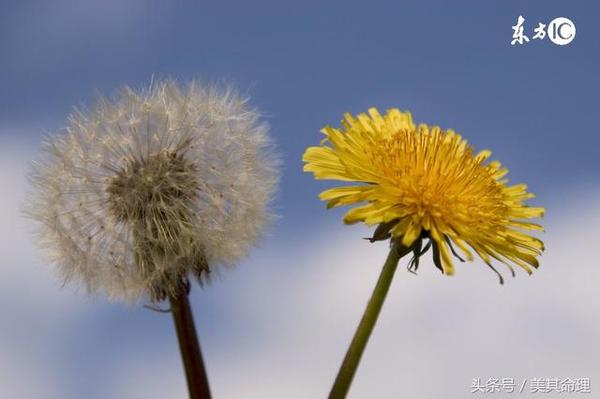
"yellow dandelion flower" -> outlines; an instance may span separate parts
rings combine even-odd
[[[450,275],[455,273],[451,254],[462,260],[453,247],[457,247],[468,260],[473,260],[472,250],[495,271],[491,263],[492,258],[506,264],[514,275],[513,263],[530,273],[539,266],[536,258],[544,250],[542,241],[525,233],[526,229],[544,231],[542,226],[525,220],[543,216],[544,208],[525,206],[524,201],[533,197],[524,184],[510,185],[505,177],[508,171],[497,161],[486,162],[492,152],[485,150],[478,153],[458,134],[451,130],[442,130],[439,126],[415,125],[410,113],[391,108],[383,117],[374,107],[367,112],[355,117],[346,113],[341,128],[325,127],[322,131],[326,137],[319,146],[308,148],[304,154],[304,170],[313,173],[316,179],[328,179],[360,183],[333,188],[320,193],[320,199],[328,202],[327,207],[361,204],[347,211],[343,221],[348,224],[359,222],[378,226],[371,241],[392,238],[415,255],[408,268],[416,271],[419,257],[431,246],[435,265],[444,273]]]

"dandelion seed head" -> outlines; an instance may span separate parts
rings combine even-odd
[[[125,87],[115,100],[101,98],[92,110],[77,111],[71,115],[65,133],[48,137],[44,145],[44,157],[34,164],[30,175],[34,190],[25,212],[39,223],[38,240],[48,256],[57,266],[66,281],[79,280],[92,292],[100,291],[115,299],[134,301],[146,295],[153,301],[158,301],[173,293],[192,275],[202,282],[219,266],[236,264],[256,245],[272,216],[269,206],[278,180],[278,162],[265,124],[260,121],[259,113],[248,106],[247,101],[233,90],[206,86],[193,82],[185,87],[167,79],[138,91]]]

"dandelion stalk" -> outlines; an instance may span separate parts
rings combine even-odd
[[[332,388],[329,397],[331,399],[345,398],[347,394],[367,344],[378,318],[389,289],[399,261],[401,257],[408,253],[410,249],[403,246],[397,239],[393,244],[364,313],[349,347]]]
[[[204,399],[211,398],[208,380],[194,323],[193,316],[189,302],[188,294],[185,290],[176,295],[171,295],[169,299],[171,307],[171,311],[175,325],[188,387],[190,399]]]

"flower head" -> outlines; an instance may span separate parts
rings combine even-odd
[[[277,159],[273,155],[266,125],[259,122],[259,114],[248,107],[246,101],[233,91],[201,86],[195,82],[184,88],[171,81],[162,81],[141,92],[125,87],[116,101],[101,99],[93,110],[77,112],[70,117],[65,133],[46,139],[44,151],[45,157],[34,165],[31,175],[34,191],[26,212],[40,224],[39,240],[52,261],[56,263],[66,280],[80,280],[92,291],[102,291],[112,298],[135,300],[146,294],[155,302],[181,288],[191,274],[202,282],[217,265],[231,265],[240,260],[257,241],[270,217],[268,206],[277,183]]]
[[[511,262],[531,273],[531,266],[538,268],[537,256],[543,251],[543,243],[522,230],[543,230],[542,226],[523,220],[543,216],[544,208],[525,206],[524,201],[533,197],[524,184],[509,186],[504,178],[508,171],[496,161],[485,163],[491,152],[486,150],[475,154],[473,149],[462,137],[451,130],[442,131],[438,126],[414,125],[410,113],[392,109],[383,116],[372,107],[367,114],[361,114],[356,117],[346,114],[341,128],[325,127],[322,131],[326,137],[319,147],[309,147],[304,154],[305,171],[313,172],[316,179],[329,179],[362,183],[329,189],[320,194],[320,199],[328,202],[328,207],[333,207],[363,203],[347,212],[343,220],[348,224],[359,222],[378,226],[371,240],[393,238],[415,254],[409,268],[417,269],[419,257],[431,246],[435,265],[444,273],[450,275],[455,273],[451,254],[462,260],[453,247],[457,246],[467,259],[472,260],[474,251],[494,270],[490,259],[496,259],[507,265],[514,274]],[[424,240],[429,240],[424,248]]]

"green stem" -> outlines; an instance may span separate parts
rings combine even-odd
[[[340,399],[345,398],[347,394],[369,338],[373,330],[390,286],[400,258],[411,250],[405,247],[397,239],[393,244],[380,275],[362,318],[353,338],[329,395],[329,399]]]
[[[192,313],[188,298],[188,294],[185,291],[169,297],[172,313],[175,324],[189,391],[190,399],[210,399],[211,397],[206,371],[204,365],[196,332]]]

